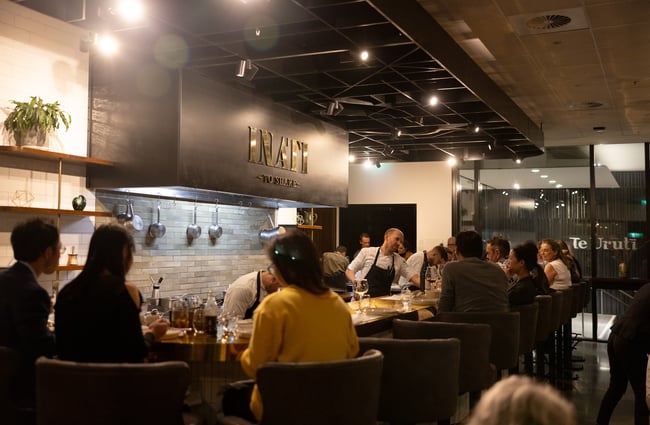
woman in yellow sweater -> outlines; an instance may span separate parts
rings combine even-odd
[[[279,292],[268,295],[256,310],[253,317],[254,327],[249,346],[242,354],[241,364],[245,372],[251,377],[255,377],[257,368],[267,362],[292,362],[333,361],[351,358],[357,355],[359,348],[357,336],[349,310],[340,297],[329,289],[323,282],[318,254],[312,242],[303,232],[295,230],[286,233],[275,239],[269,246],[268,253],[272,264],[269,268],[278,280],[288,286]],[[262,400],[256,386],[251,397],[250,407],[258,422],[262,417]]]

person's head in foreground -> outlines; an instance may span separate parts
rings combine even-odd
[[[528,377],[514,375],[498,382],[485,392],[475,408],[467,425],[576,425],[576,416],[574,406],[568,401],[556,390],[547,384],[537,382]]]

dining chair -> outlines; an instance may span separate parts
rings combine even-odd
[[[518,312],[444,312],[438,314],[434,319],[438,321],[458,323],[480,323],[489,325],[492,330],[492,336],[490,348],[490,362],[495,365],[497,372],[497,377],[500,378],[502,369],[508,370],[518,365],[519,349],[520,321]]]
[[[481,391],[488,388],[494,383],[496,376],[495,366],[490,363],[489,356],[492,332],[490,326],[485,324],[449,323],[426,321],[417,321],[394,319],[393,324],[393,333],[395,339],[442,339],[455,338],[460,341],[459,386],[458,394],[469,393],[471,403],[476,402]]]
[[[418,339],[411,340],[401,339],[362,337],[359,341],[361,351],[373,349],[379,350],[384,356],[379,405],[377,417],[379,421],[388,422],[392,425],[436,422],[440,425],[449,424],[457,406],[460,357],[460,342],[457,338],[447,339]],[[410,393],[409,402],[399,402],[405,393]]]
[[[0,415],[3,424],[9,425],[13,425],[17,423],[17,408],[14,399],[14,389],[20,365],[20,358],[18,352],[11,348],[0,345]]]
[[[557,383],[558,377],[558,359],[556,355],[556,342],[555,333],[561,328],[562,314],[562,309],[565,296],[561,291],[553,291],[550,295],[552,299],[551,312],[551,330],[546,341],[543,343],[544,351],[548,356],[548,363],[549,367],[548,376],[550,382],[554,385]]]
[[[359,357],[345,360],[325,362],[281,363],[266,363],[257,369],[256,380],[263,404],[263,415],[260,425],[337,425],[341,424],[376,425],[382,372],[383,354],[377,350],[369,350]],[[224,425],[247,425],[251,423],[235,416],[222,416],[217,418],[218,423]]]
[[[530,304],[511,306],[510,311],[517,312],[520,314],[520,324],[519,345],[518,352],[520,357],[524,356],[528,353],[532,352],[535,346],[535,339],[538,320],[539,306],[537,302],[534,302]],[[516,367],[510,369],[510,373],[519,373],[519,361]],[[532,374],[532,366],[530,370],[526,370],[527,373]]]
[[[36,361],[37,394],[36,409],[37,425],[140,425],[148,423],[159,425],[184,425],[183,402],[190,380],[190,372],[187,363],[177,361],[133,364],[127,363],[82,363],[50,359],[42,357]],[[196,418],[191,418],[191,423],[196,423]]]
[[[556,332],[556,350],[558,370],[558,378],[556,383],[560,389],[569,389],[572,385],[572,362],[571,358],[572,352],[572,313],[573,309],[576,304],[574,298],[578,297],[578,290],[573,287],[569,287],[559,291],[564,294],[564,299],[560,315],[560,326]]]
[[[552,297],[549,295],[537,295],[535,299],[538,305],[538,316],[537,327],[535,333],[535,366],[534,373],[539,379],[543,379],[545,375],[545,363],[544,344],[552,330],[551,327]],[[533,354],[528,352],[525,356],[526,371],[533,374]]]

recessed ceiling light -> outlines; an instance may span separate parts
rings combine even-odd
[[[349,162],[354,162],[356,158],[354,154],[350,154],[349,157]]]
[[[548,175],[540,175],[540,178],[544,179],[548,178]]]
[[[448,165],[453,166],[455,166],[457,163],[457,161],[455,157],[449,157],[447,161]]]
[[[366,50],[362,50],[360,54],[360,59],[363,61],[367,61],[369,57],[369,52]]]
[[[520,189],[520,185],[518,183],[514,183],[513,188],[516,189]]]
[[[561,184],[556,184],[555,188],[556,186],[556,188],[560,188],[564,186]]]
[[[434,106],[438,104],[438,97],[434,95],[435,96],[431,96],[429,100],[429,104],[430,106]]]
[[[532,174],[533,173],[537,173],[541,171],[538,169],[531,169]]]
[[[549,180],[548,182],[549,184],[553,184],[556,183],[556,180]]]

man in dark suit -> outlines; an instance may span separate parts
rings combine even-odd
[[[12,267],[0,273],[0,346],[6,346],[15,349],[21,356],[21,367],[16,389],[13,393],[18,407],[27,409],[32,408],[34,403],[35,371],[35,360],[40,356],[52,357],[55,352],[55,336],[46,326],[51,307],[49,293],[36,281],[42,273],[48,274],[53,273],[59,262],[61,245],[56,225],[38,218],[34,218],[15,226],[11,234],[11,242],[16,262]]]

